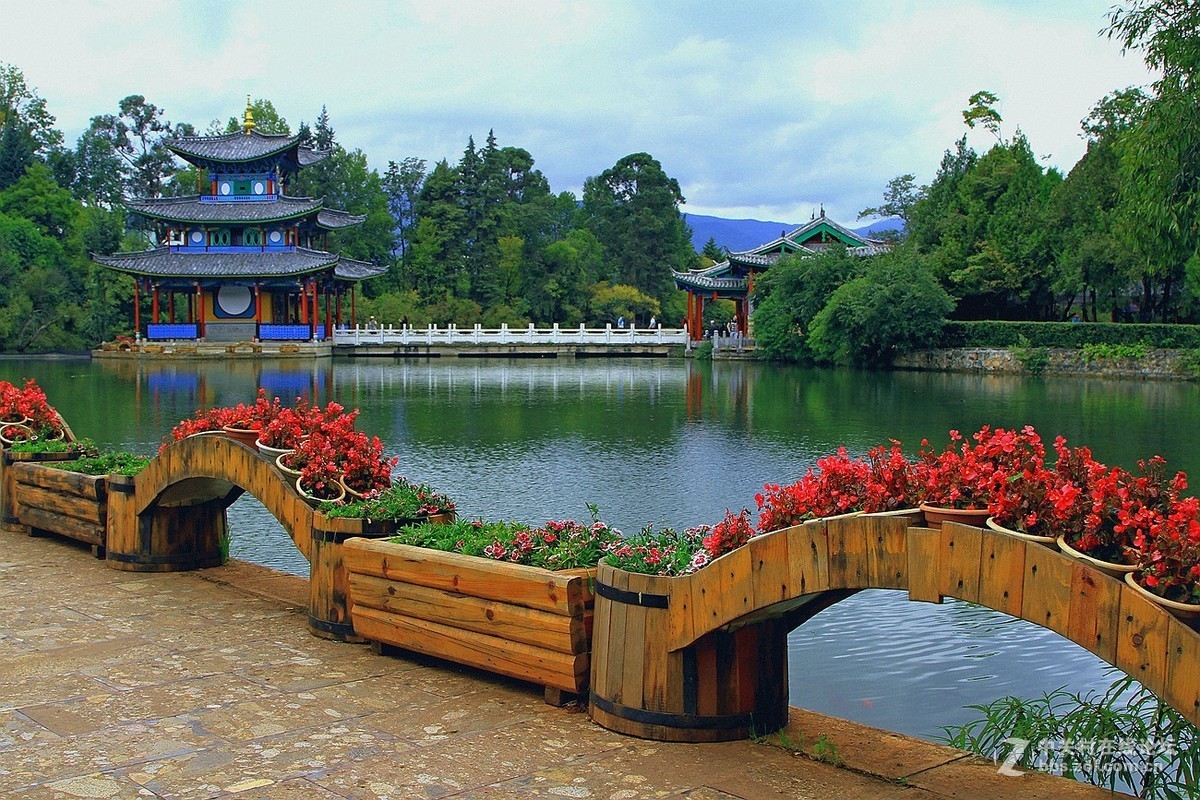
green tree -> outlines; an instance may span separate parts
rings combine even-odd
[[[865,274],[838,287],[812,322],[808,343],[817,360],[834,363],[873,367],[889,365],[896,356],[916,349],[935,346],[948,315],[955,303],[923,266],[912,249],[900,250],[871,259]]]
[[[812,360],[807,340],[812,322],[838,287],[861,274],[864,267],[863,259],[849,254],[842,246],[832,246],[816,255],[794,255],[781,257],[757,281],[755,289],[755,308],[753,316],[756,343],[768,359],[801,362]]]
[[[148,102],[143,95],[129,95],[118,103],[118,113],[95,116],[91,120],[89,131],[91,139],[104,137],[123,164],[122,175],[125,193],[140,197],[157,197],[162,195],[165,184],[178,168],[174,155],[165,147],[165,140],[173,135],[194,135],[194,129],[185,123],[175,127],[165,118],[163,110]]]
[[[0,126],[5,126],[12,119],[21,133],[30,138],[32,153],[44,159],[63,146],[62,134],[55,126],[55,117],[48,112],[45,100],[38,96],[36,90],[28,86],[23,72],[15,66],[0,61]]]
[[[25,171],[33,162],[33,151],[30,138],[22,131],[22,127],[16,117],[10,115],[0,132],[0,190],[6,189],[14,184],[24,175]]]
[[[994,107],[999,100],[996,94],[986,90],[981,90],[971,95],[968,101],[969,105],[962,113],[964,121],[970,130],[980,126],[994,135],[999,144],[1005,144],[1000,132],[1000,125],[1003,120],[1000,114]]]
[[[631,285],[662,302],[675,292],[670,270],[682,271],[695,264],[695,254],[690,242],[690,233],[678,208],[684,201],[678,182],[665,173],[660,163],[647,153],[635,153],[622,158],[611,168],[584,181],[582,210],[584,222],[602,244],[612,274],[622,283]]]
[[[914,207],[921,198],[924,190],[916,185],[914,174],[903,174],[890,180],[884,190],[883,201],[880,205],[864,209],[858,214],[858,219],[877,218],[881,219],[898,218],[902,220],[907,228]]]
[[[1200,217],[1200,110],[1195,101],[1200,73],[1200,6],[1179,0],[1136,0],[1125,7],[1112,10],[1107,34],[1121,43],[1123,50],[1140,49],[1148,66],[1161,75],[1154,85],[1154,95],[1144,106],[1139,120],[1121,140],[1123,214],[1127,220],[1129,240],[1140,261],[1143,315],[1165,321],[1177,318],[1180,310],[1180,285],[1186,278],[1194,294],[1200,294],[1200,232],[1195,221]]]
[[[725,260],[726,256],[726,251],[718,245],[714,237],[711,236],[705,244],[700,254],[703,257],[707,259],[713,264],[719,263]]]
[[[648,322],[650,316],[657,316],[661,310],[659,302],[654,298],[642,292],[633,286],[600,282],[593,287],[592,292],[591,317],[594,323],[601,325],[611,324],[615,326],[622,317],[628,325]]]
[[[417,206],[425,177],[426,163],[424,159],[413,157],[407,157],[398,162],[390,161],[383,177],[383,186],[387,199],[388,207],[394,223],[395,229],[392,252],[393,257],[402,261],[407,258],[411,238],[414,232],[417,216]]]

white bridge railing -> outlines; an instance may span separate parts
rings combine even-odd
[[[688,343],[687,329],[658,327],[641,329],[627,328],[614,328],[610,325],[603,328],[561,328],[556,324],[551,328],[513,328],[503,325],[498,329],[481,327],[461,328],[452,324],[447,327],[429,326],[425,328],[399,327],[366,328],[361,326],[353,328],[337,328],[334,333],[334,343],[338,345],[470,345],[544,345],[567,344],[590,345],[655,345],[662,344],[683,345]]]

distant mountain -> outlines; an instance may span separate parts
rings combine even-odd
[[[685,215],[685,221],[693,228],[692,242],[696,250],[700,251],[711,236],[720,246],[735,252],[748,250],[777,238],[782,234],[800,227],[801,224],[747,219],[729,219],[690,213]],[[900,219],[892,218],[872,223],[867,226],[849,229],[863,236],[874,237],[883,232],[900,230],[904,226]]]

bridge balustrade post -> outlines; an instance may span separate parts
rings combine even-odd
[[[551,337],[551,342],[555,344],[559,343],[559,323],[554,323],[552,328]]]
[[[612,337],[612,327],[611,323],[607,323],[604,336],[604,343],[611,343]]]

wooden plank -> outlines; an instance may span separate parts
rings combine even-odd
[[[832,588],[869,588],[869,565],[866,527],[856,516],[831,518],[826,520],[829,561],[829,583]]]
[[[748,547],[742,547],[722,557],[701,571],[714,570],[720,581],[718,598],[719,624],[724,625],[754,611],[754,584],[755,574],[752,567],[752,556]]]
[[[1020,617],[1022,610],[1026,546],[1037,547],[1015,537],[984,529],[982,539],[979,600],[980,604],[1015,617]]]
[[[355,631],[369,639],[521,679],[574,692],[584,691],[589,660],[586,654],[567,655],[486,635],[364,607],[356,607],[353,612]]]
[[[1060,553],[1041,546],[1027,545],[1026,551],[1021,613],[1021,617],[1066,637],[1070,636],[1069,612],[1072,594],[1073,561]]]
[[[1123,587],[1122,583],[1079,561],[1073,564],[1068,627],[1068,638],[1092,652],[1110,664],[1116,660],[1117,635],[1120,611],[1120,597]]]
[[[646,617],[651,609],[638,605],[626,605],[624,638],[622,644],[625,651],[621,689],[622,703],[635,708],[642,708],[646,657]],[[628,574],[626,589],[632,592],[650,592],[653,585],[650,576],[639,574]]]
[[[67,516],[29,507],[20,507],[19,512],[20,523],[35,529],[47,531],[90,544],[104,546],[106,540],[105,527],[80,520]]]
[[[790,589],[790,572],[787,546],[788,542],[786,533],[779,531],[752,538],[748,544],[753,575],[753,605],[757,610],[791,598]]]
[[[940,558],[941,548],[941,535],[940,530],[930,528],[910,527],[906,532],[909,600],[939,604],[943,601],[939,589],[941,582]]]
[[[693,631],[696,640],[700,640],[709,632],[720,626],[723,605],[721,595],[721,571],[711,564],[691,575]]]
[[[717,639],[730,636],[730,634],[718,631],[699,638],[694,646],[697,674],[696,689],[697,715],[714,715],[718,713],[718,678]]]
[[[863,515],[858,522],[866,529],[868,565],[868,586],[876,588],[905,589],[908,585],[907,533],[908,520],[904,518]]]
[[[1126,585],[1121,585],[1116,666],[1138,680],[1149,689],[1162,697],[1167,693],[1165,685],[1168,642],[1168,623],[1171,616],[1160,607]]]
[[[941,550],[939,558],[941,577],[939,590],[942,595],[977,603],[979,599],[980,565],[982,550],[982,531],[975,527],[947,521],[941,527]]]
[[[800,596],[830,589],[829,574],[829,549],[825,523],[821,520],[815,520],[786,529],[790,574],[790,585],[793,596]]]
[[[626,635],[628,616],[632,607],[625,603],[612,602],[609,625],[608,647],[606,652],[607,662],[603,697],[617,703],[622,703],[624,682],[625,660],[628,642]],[[616,569],[611,576],[611,585],[618,590],[628,590],[630,574]]]
[[[1200,725],[1200,634],[1179,619],[1173,618],[1168,621],[1168,650],[1166,660],[1166,676],[1167,686],[1163,699],[1191,721],[1193,725]]]
[[[106,506],[105,502],[65,494],[25,484],[16,484],[16,501],[18,505],[41,509],[48,512],[62,514],[97,525],[103,525],[105,521]]]
[[[605,682],[607,677],[609,654],[612,648],[610,640],[610,624],[614,602],[608,598],[598,597],[595,604],[595,616],[592,632],[592,649],[594,654],[591,678],[591,689],[607,699]],[[597,568],[596,582],[606,585],[611,585],[615,570],[602,561]]]
[[[406,617],[429,620],[450,626],[487,634],[565,653],[587,652],[588,646],[582,617],[569,617],[509,604],[361,574],[349,573],[349,602],[396,613]]]
[[[669,650],[675,651],[694,642],[694,607],[693,594],[698,572],[672,580],[670,585],[668,622]]]
[[[644,622],[643,639],[640,645],[630,638],[630,647],[642,647],[643,679],[641,690],[641,708],[654,711],[683,710],[669,708],[667,704],[669,672],[668,636],[670,609],[648,608],[644,609]],[[676,579],[668,577],[647,576],[642,584],[643,590],[656,594],[669,594],[671,585]],[[681,675],[676,679],[681,682]]]
[[[571,616],[580,614],[584,610],[579,593],[573,596],[567,591],[570,581],[579,579],[577,575],[564,575],[533,567],[496,561],[488,559],[374,540],[354,538],[347,540],[344,555],[346,568],[353,572],[451,591]]]
[[[34,463],[13,464],[15,478],[17,482],[55,491],[74,495],[92,500],[103,499],[105,495],[106,477],[86,474],[48,467]]]

